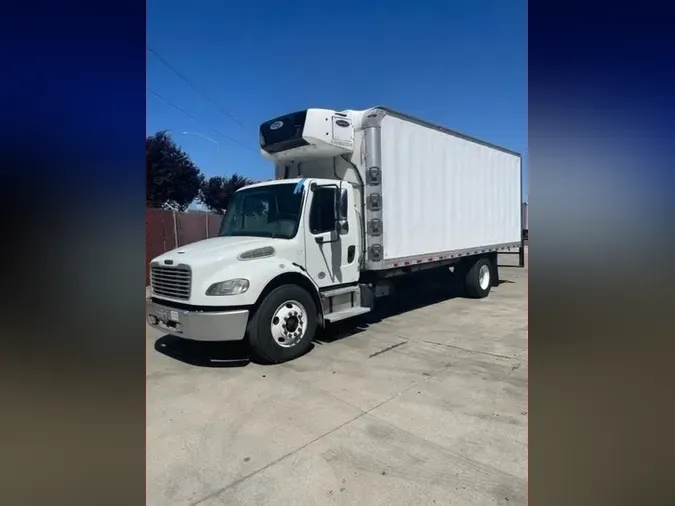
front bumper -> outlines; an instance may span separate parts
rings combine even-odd
[[[200,341],[232,341],[241,340],[245,337],[249,314],[249,310],[236,310],[220,312],[214,312],[192,311],[168,307],[147,299],[147,321],[150,326],[162,332],[183,338]]]

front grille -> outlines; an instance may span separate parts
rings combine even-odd
[[[176,299],[187,300],[190,298],[191,280],[191,269],[187,266],[183,265],[175,266],[151,265],[151,286],[153,294],[169,297]]]

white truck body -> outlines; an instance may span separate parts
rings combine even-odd
[[[428,269],[447,269],[452,266],[461,274],[474,298],[487,296],[497,277],[496,252],[521,245],[521,158],[518,154],[382,107],[362,111],[311,109],[276,118],[260,125],[261,153],[275,163],[276,180],[245,187],[234,196],[223,221],[219,236],[173,250],[151,261],[151,297],[148,303],[149,324],[175,335],[196,340],[238,340],[248,335],[255,352],[276,363],[300,355],[317,326],[370,312],[376,297],[389,294],[392,277]]]
[[[519,207],[521,200],[520,157],[509,153],[388,114],[381,122],[381,151],[383,208],[382,212],[384,261],[385,265],[401,259],[444,255],[487,248],[499,248],[519,243],[521,234]]]

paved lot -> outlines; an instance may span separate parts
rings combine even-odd
[[[241,346],[185,346],[181,341],[147,330],[148,504],[153,506],[194,505],[384,505],[461,505],[526,504],[527,483],[527,269],[505,267],[500,270],[504,282],[482,301],[448,297],[446,292],[400,294],[381,312],[362,324],[332,328],[307,356],[281,366],[262,366],[248,362]],[[517,255],[505,255],[500,264],[517,265]]]

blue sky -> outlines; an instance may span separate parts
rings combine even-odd
[[[273,177],[272,165],[259,154],[257,128],[261,122],[282,114],[311,107],[335,109],[363,109],[381,104],[523,153],[527,181],[527,2],[522,0],[424,0],[397,4],[380,0],[331,2],[258,0],[253,2],[148,0],[148,45],[147,66],[147,86],[166,100],[147,92],[147,132],[167,129],[207,176],[238,172],[259,180]],[[199,93],[160,60],[158,54],[204,94]]]

